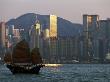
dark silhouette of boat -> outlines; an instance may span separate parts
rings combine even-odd
[[[39,74],[40,68],[44,66],[43,64],[42,66],[42,59],[40,55],[39,50],[38,48],[34,48],[30,53],[30,49],[28,43],[24,40],[20,41],[19,43],[17,43],[15,47],[14,46],[12,52],[8,52],[8,50],[5,55],[4,60],[8,69],[14,74],[19,73],[26,73]]]

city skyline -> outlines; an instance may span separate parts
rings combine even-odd
[[[110,1],[108,0],[104,1],[106,0],[85,0],[81,1],[83,0],[71,1],[73,0],[69,1],[65,0],[57,1],[53,0],[55,1],[47,0],[44,1],[40,0],[9,0],[11,1],[4,0],[0,0],[0,11],[1,9],[0,16],[1,14],[0,20],[3,21],[8,21],[9,19],[16,18],[22,15],[22,14],[29,13],[34,13],[44,15],[53,14],[68,20],[75,23],[82,23],[82,15],[85,14],[96,14],[100,15],[100,19],[104,19],[109,18],[110,11],[108,11],[109,9],[109,5]]]

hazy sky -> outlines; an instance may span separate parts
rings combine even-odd
[[[3,20],[1,21],[6,21],[12,18],[15,18],[23,14],[28,13],[33,13],[45,15],[50,14],[54,14],[58,16],[71,21],[71,22],[78,23],[82,23],[82,15],[85,14],[98,14],[100,15],[100,19],[106,19],[108,16],[110,19],[110,0],[0,0],[0,21]]]

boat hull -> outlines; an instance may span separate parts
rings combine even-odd
[[[42,65],[31,66],[27,67],[29,66],[25,66],[13,65],[7,65],[9,64],[6,65],[8,69],[13,73],[11,74],[17,74],[21,73],[28,74],[39,74],[40,68],[44,66]]]

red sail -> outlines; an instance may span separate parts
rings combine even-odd
[[[31,63],[30,54],[30,49],[28,43],[24,40],[23,40],[18,43],[16,45],[13,49],[12,55],[13,61],[13,63]]]
[[[41,64],[42,63],[42,59],[40,55],[39,49],[38,48],[34,48],[31,52],[32,62],[34,64]]]

